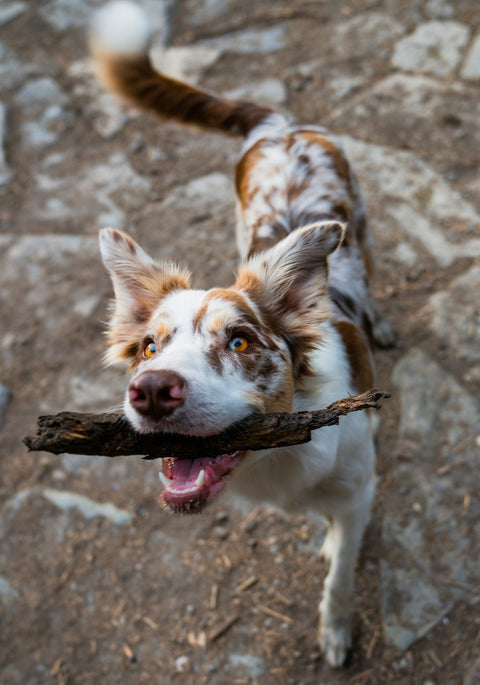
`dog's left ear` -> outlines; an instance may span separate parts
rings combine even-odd
[[[260,289],[268,301],[268,306],[277,310],[279,314],[300,310],[306,311],[316,304],[318,297],[326,292],[327,276],[327,258],[342,242],[346,228],[338,222],[331,221],[312,224],[294,231],[272,248],[267,251],[252,258],[243,265],[236,284],[237,288],[247,290]]]

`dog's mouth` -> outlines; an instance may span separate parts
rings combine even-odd
[[[162,494],[162,500],[166,507],[175,513],[196,513],[201,511],[214,496],[224,487],[227,477],[242,459],[244,452],[238,451],[230,454],[224,454],[211,457],[201,457],[193,459],[166,458],[162,459],[162,471],[158,474],[165,488]]]

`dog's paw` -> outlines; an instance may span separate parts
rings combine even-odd
[[[336,668],[340,667],[344,664],[348,651],[351,647],[351,634],[349,621],[347,620],[344,622],[332,624],[325,623],[321,623],[319,628],[318,637],[319,644],[325,658],[329,665]]]
[[[322,545],[318,553],[319,553],[320,558],[324,560],[325,562],[330,563],[332,556],[332,539],[329,530],[326,535]]]

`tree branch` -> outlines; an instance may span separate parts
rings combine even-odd
[[[294,413],[255,414],[215,435],[201,438],[167,433],[141,434],[132,429],[121,412],[90,414],[86,413],[64,412],[55,415],[39,416],[37,426],[37,435],[24,437],[24,442],[30,451],[46,451],[55,454],[65,453],[114,457],[130,455],[144,455],[145,459],[172,457],[188,459],[200,456],[226,454],[241,450],[256,450],[305,443],[311,439],[311,431],[326,426],[338,424],[339,417],[355,411],[371,408],[380,409],[380,400],[391,396],[379,390],[371,390],[361,395],[340,400],[324,409]]]

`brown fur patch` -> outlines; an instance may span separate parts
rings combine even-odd
[[[245,135],[274,111],[269,108],[246,102],[230,101],[166,76],[155,70],[148,56],[127,57],[123,56],[112,56],[97,50],[95,54],[97,75],[107,88],[133,105],[165,117],[207,128],[221,129],[227,132]]]
[[[346,351],[351,371],[352,379],[355,389],[359,393],[365,392],[374,386],[374,379],[373,362],[371,353],[366,336],[361,329],[350,322],[341,320],[333,323],[335,328],[341,337]]]
[[[350,170],[349,165],[342,151],[328,138],[315,131],[304,130],[299,133],[299,135],[313,145],[320,145],[333,161],[336,170],[339,176],[348,186],[350,183]]]
[[[242,293],[236,289],[230,288],[217,288],[209,291],[206,295],[204,305],[198,313],[194,322],[194,328],[198,327],[201,319],[205,316],[209,305],[213,300],[218,300],[230,303],[245,322],[255,327],[259,327],[261,323],[257,316]]]
[[[250,172],[255,169],[259,161],[265,157],[263,149],[264,141],[260,140],[251,147],[243,156],[238,163],[236,169],[235,181],[237,196],[243,208],[249,205],[260,190],[257,185],[251,188],[250,183]]]

